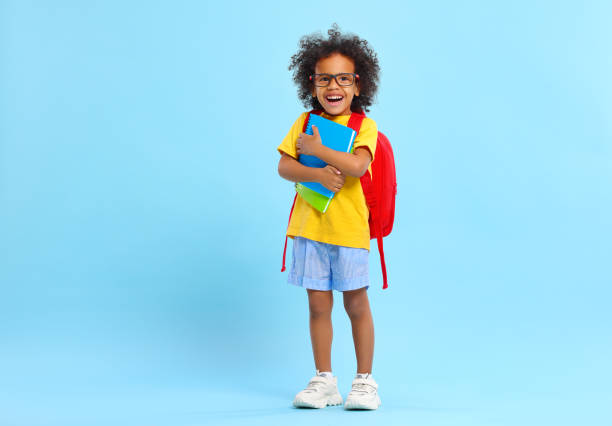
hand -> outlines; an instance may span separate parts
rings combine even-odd
[[[313,135],[309,135],[305,133],[301,133],[297,140],[297,153],[300,154],[310,155],[314,155],[319,147],[323,145],[317,127],[312,125]]]
[[[335,193],[339,191],[344,185],[345,181],[345,176],[337,169],[330,165],[328,165],[321,169],[319,183],[323,185],[326,188]]]

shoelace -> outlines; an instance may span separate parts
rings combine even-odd
[[[304,390],[304,392],[309,393],[317,392],[321,391],[321,388],[326,385],[326,382],[322,379],[312,379]]]

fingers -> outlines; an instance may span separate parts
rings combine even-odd
[[[325,186],[334,193],[339,191],[344,185],[345,181],[345,177],[340,170],[333,166],[329,164],[325,167],[333,177],[330,177],[328,186]]]
[[[335,174],[340,175],[341,175],[341,173],[338,169],[331,165],[328,165],[328,166]]]
[[[327,186],[325,187],[334,193],[336,193],[342,189],[343,185],[344,184],[334,184],[336,185]]]
[[[344,176],[341,176],[335,175],[333,181],[332,180],[332,185],[334,189],[334,193],[338,191],[344,186],[345,182]]]
[[[331,191],[335,193],[337,193],[342,187],[342,185],[337,184],[327,188]]]
[[[344,184],[345,180],[345,175],[343,175],[341,171],[334,167],[335,166],[328,165],[329,170],[334,174],[334,179],[336,179],[336,181],[342,183],[342,185]]]
[[[324,184],[322,185],[331,191],[335,193],[341,190],[344,185],[344,181],[342,180],[338,180],[332,179],[331,181],[323,182],[320,183]]]

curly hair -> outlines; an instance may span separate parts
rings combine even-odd
[[[316,97],[312,97],[313,83],[309,80],[309,76],[314,73],[316,64],[320,60],[328,57],[335,53],[339,53],[353,60],[355,65],[355,73],[359,74],[360,95],[352,98],[351,111],[369,111],[368,107],[373,104],[378,87],[380,68],[376,54],[366,41],[353,34],[342,34],[335,22],[328,31],[328,39],[323,38],[320,32],[305,36],[300,39],[298,52],[292,56],[288,69],[293,71],[293,81],[298,87],[298,97],[306,108],[319,109],[324,109]]]

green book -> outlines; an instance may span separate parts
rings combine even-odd
[[[301,183],[296,183],[296,192],[306,201],[314,208],[322,213],[326,212],[333,197],[329,197],[313,190],[305,186]]]

